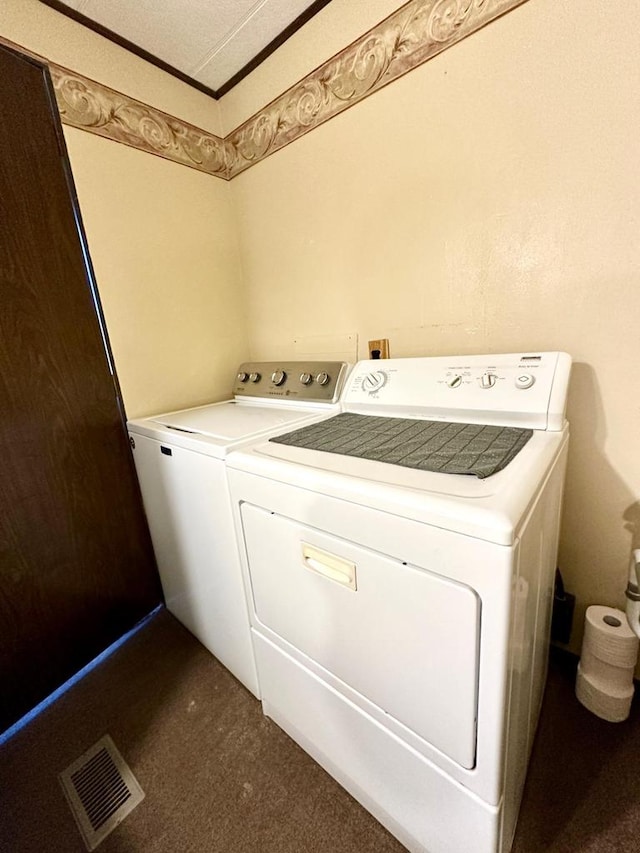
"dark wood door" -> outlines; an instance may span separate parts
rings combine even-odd
[[[7,727],[139,621],[161,601],[161,593],[127,437],[121,401],[95,286],[48,71],[36,62],[0,47],[0,731]]]

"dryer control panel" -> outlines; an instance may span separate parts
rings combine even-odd
[[[568,354],[560,352],[452,356],[360,361],[355,367],[343,395],[344,410],[397,417],[421,417],[437,420],[527,427],[537,429],[559,430],[563,428],[571,360]]]

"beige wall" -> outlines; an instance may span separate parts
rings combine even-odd
[[[217,178],[67,126],[65,132],[75,183],[127,413],[130,418],[227,397],[235,368],[248,355],[240,288],[240,266],[230,207],[230,185]],[[53,61],[215,133],[220,133],[219,109],[215,101],[34,0],[3,0],[0,16],[1,35]]]
[[[576,593],[581,607],[597,602],[622,606],[630,545],[640,546],[640,369],[640,240],[640,171],[637,167],[640,118],[638,44],[640,9],[632,0],[617,4],[615,15],[599,0],[577,3],[537,0],[527,3],[233,180],[232,184],[249,310],[249,333],[254,357],[295,354],[295,340],[306,336],[357,332],[363,358],[368,338],[389,337],[393,356],[551,349],[567,350],[575,358],[569,405],[572,435],[560,559],[568,588]],[[222,101],[226,129],[247,117],[247,88],[273,93],[272,78],[281,89],[292,50],[306,56],[305,29]],[[354,5],[334,0],[331,32],[335,32],[337,13]],[[584,613],[578,612],[573,647],[578,651]],[[314,43],[322,43],[317,16]]]
[[[116,365],[128,415],[132,417],[227,398],[237,365],[247,358],[248,350],[242,312],[237,244],[232,228],[228,182],[73,128],[64,129]]]

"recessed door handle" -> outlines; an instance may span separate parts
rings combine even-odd
[[[302,549],[303,564],[309,569],[355,591],[357,590],[356,573],[356,563],[303,542]]]

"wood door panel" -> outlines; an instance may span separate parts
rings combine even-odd
[[[31,60],[0,47],[1,110],[0,141],[0,672],[3,688],[0,704],[0,730],[21,715],[137,622],[162,599],[128,441],[119,395],[88,258],[59,122],[46,69]]]

